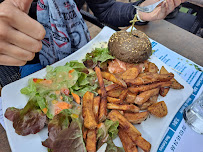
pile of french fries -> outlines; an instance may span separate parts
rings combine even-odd
[[[151,148],[151,144],[142,137],[140,132],[137,130],[133,124],[139,124],[148,118],[149,114],[159,118],[166,116],[168,112],[167,107],[164,101],[157,102],[158,95],[166,96],[170,88],[177,89],[183,89],[184,87],[174,79],[174,74],[169,72],[163,67],[159,70],[155,64],[148,61],[147,60],[144,64],[145,69],[142,71],[136,66],[128,69],[124,72],[117,75],[107,72],[102,72],[99,67],[95,67],[95,71],[98,78],[100,88],[98,91],[98,96],[94,97],[94,93],[88,92],[83,96],[83,114],[84,122],[83,133],[83,137],[86,143],[86,147],[88,152],[96,152],[96,131],[99,125],[107,119],[107,118],[113,121],[119,121],[119,136],[126,152],[138,152],[137,147],[140,147],[144,152],[149,152]],[[103,79],[113,82],[111,85],[105,86]]]

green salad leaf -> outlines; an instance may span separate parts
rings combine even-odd
[[[68,61],[65,65],[74,69],[78,71],[84,71],[86,68],[84,64],[79,62],[75,60],[69,62]]]
[[[65,87],[70,88],[75,85],[76,81],[77,82],[79,75],[78,77],[78,72],[72,68],[68,66],[59,66],[51,70],[49,69],[47,72],[46,79],[53,80],[53,84],[55,84],[55,87],[59,89],[62,87]]]
[[[28,82],[28,86],[23,88],[20,90],[22,94],[28,95],[31,96],[35,95],[36,91],[37,93],[36,83],[34,83],[33,79],[29,79]]]
[[[123,147],[118,147],[116,146],[111,138],[110,137],[107,141],[107,146],[105,152],[125,152]]]
[[[107,119],[105,121],[98,130],[97,132],[98,148],[102,146],[105,143],[107,143],[107,146],[105,152],[124,152],[124,149],[116,146],[113,142],[113,138],[114,139],[117,137],[118,131],[119,122],[118,121],[114,121]]]
[[[93,63],[94,64],[98,64],[96,63],[101,62],[101,64],[105,62],[110,59],[112,59],[116,58],[112,56],[109,51],[108,48],[95,48],[95,50],[90,53],[87,53],[85,57],[86,58],[81,61],[85,62],[88,61],[92,61]]]
[[[106,119],[105,121],[97,131],[97,137],[98,143],[98,147],[100,147],[105,143],[106,143],[109,138],[111,139],[115,139],[118,133],[118,129],[117,129],[119,125],[119,122],[118,121],[114,121]]]
[[[38,105],[43,112],[44,108],[46,110],[46,114],[49,119],[52,119],[54,115],[53,106],[52,101],[55,100],[57,101],[71,103],[73,99],[72,96],[69,96],[70,92],[76,93],[77,94],[82,97],[87,91],[89,91],[94,92],[98,86],[99,85],[95,82],[97,78],[95,72],[90,70],[90,73],[87,69],[84,65],[84,64],[77,61],[70,61],[63,66],[59,66],[55,68],[51,66],[47,66],[46,71],[47,69],[47,75],[46,73],[45,79],[39,79],[35,78],[28,81],[28,86],[24,88],[21,89],[21,93],[29,96],[30,97],[36,97]],[[66,95],[63,91],[63,89],[66,89]],[[56,94],[56,91],[58,91],[58,94]]]

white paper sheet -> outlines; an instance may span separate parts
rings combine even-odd
[[[202,72],[203,68],[200,66],[191,61],[184,57],[170,50],[156,41],[151,40],[153,50],[155,50],[153,54],[174,70],[174,72],[178,73],[186,82],[192,86],[194,90],[192,94],[186,101],[177,113],[173,120],[169,126],[165,136],[162,141],[157,152],[192,152],[190,151],[199,152],[203,152],[203,147],[202,143],[203,139],[203,135],[198,134],[191,129],[187,124],[185,124],[183,117],[183,110],[195,100],[203,90],[203,74]]]
[[[3,127],[4,129],[5,127],[5,125],[3,119],[2,104],[2,100],[0,96],[0,123]]]

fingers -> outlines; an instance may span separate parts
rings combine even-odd
[[[35,55],[35,53],[27,51],[23,49],[9,43],[4,42],[0,42],[0,52],[1,56],[4,55],[9,56],[11,58],[18,60],[25,61],[23,62],[29,61],[33,59]],[[1,60],[0,58],[0,62],[3,62],[3,60],[6,61],[4,60],[6,59]]]
[[[141,6],[144,7],[142,6],[147,6],[155,3],[161,0],[146,0],[139,5]]]
[[[0,65],[5,65],[20,66],[26,64],[26,62],[32,60],[34,57],[36,52],[40,51],[42,46],[41,40],[43,39],[45,35],[45,31],[42,25],[36,21],[29,17],[25,12],[28,11],[29,9],[29,5],[31,4],[31,0],[6,0],[0,4]]]
[[[0,11],[0,19],[3,20],[9,24],[9,25],[25,34],[33,38],[38,40],[42,40],[44,37],[46,33],[45,30],[41,24],[30,17],[28,15],[6,1],[1,4]]]
[[[166,15],[167,5],[166,7],[166,3],[165,1],[161,4],[162,5],[157,7],[150,13],[146,13],[138,11],[139,15],[140,18],[145,21],[153,21],[163,19]]]
[[[163,17],[164,18],[165,18],[167,10],[167,5],[166,1],[164,1],[161,6],[160,9],[161,13]]]
[[[174,0],[167,0],[166,4],[167,6],[167,10],[166,14],[168,14],[174,10],[175,6],[174,2],[172,1]]]
[[[6,0],[11,3],[16,7],[18,8],[22,11],[28,14],[31,4],[33,0]]]
[[[166,1],[167,5],[166,3],[167,7],[167,10],[166,15],[167,15],[172,12],[175,8],[181,4],[181,0],[168,0]]]
[[[44,27],[38,22],[31,18],[26,14],[22,12],[21,11],[21,15],[16,15],[18,14],[12,15],[14,16],[13,19],[12,23],[10,23],[12,27],[13,27],[25,34],[26,34],[31,37],[38,40],[42,40],[44,37],[46,33]]]
[[[0,65],[16,66],[22,66],[26,64],[26,61],[19,60],[12,57],[6,55],[0,54]]]
[[[42,42],[31,37],[10,27],[7,33],[7,40],[8,42],[17,46],[21,48],[30,52],[39,52],[41,50],[42,46]]]
[[[164,19],[166,15],[167,10],[167,6],[165,1],[160,5],[162,6],[157,7],[153,12],[153,20],[157,20]]]
[[[174,4],[174,8],[176,8],[178,6],[182,3],[182,0],[172,0]]]

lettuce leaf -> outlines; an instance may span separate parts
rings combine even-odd
[[[80,96],[82,96],[88,91],[92,92],[96,94],[98,93],[94,92],[94,89],[95,91],[98,86],[98,84],[93,85],[95,86],[88,86],[90,85],[85,86],[82,88],[81,88],[78,90],[71,89],[71,91],[79,95]]]
[[[116,137],[118,133],[118,129],[119,123],[118,121],[114,121],[106,119],[105,121],[97,131],[97,138],[98,142],[97,146],[98,148],[102,146],[105,142],[106,143],[109,138],[113,139],[116,138]]]
[[[86,68],[84,64],[77,61],[78,60],[72,60],[74,61],[67,62],[65,65],[74,69],[81,72],[86,71]]]
[[[14,107],[11,107],[7,108],[4,116],[9,120],[12,121],[16,120],[14,119],[18,117],[19,117],[20,114],[20,110],[22,109],[18,109]]]
[[[43,109],[47,109],[47,110],[46,114],[49,119],[53,119],[54,114],[53,113],[53,107],[51,102],[54,100],[58,101],[62,100],[69,103],[73,100],[71,96],[65,95],[62,92],[58,95],[55,94],[55,91],[61,91],[61,89],[69,89],[70,91],[75,93],[82,97],[87,91],[89,91],[94,92],[98,86],[99,85],[95,82],[97,78],[95,72],[89,71],[87,69],[84,65],[84,64],[77,61],[70,61],[63,66],[59,66],[55,68],[51,66],[47,66],[47,73],[45,79],[41,79],[35,78],[30,79],[27,87],[21,89],[21,93],[30,96],[30,98],[34,97],[37,99],[37,103],[41,110],[43,111]],[[42,82],[50,79],[52,83],[48,84]],[[61,96],[63,97],[61,100]]]
[[[114,144],[112,139],[110,137],[107,141],[107,146],[105,152],[125,152],[123,148],[124,147],[118,147]]]
[[[97,139],[102,137],[103,139],[105,136],[109,136],[113,139],[115,139],[115,137],[116,137],[118,133],[118,129],[117,129],[119,125],[119,122],[118,121],[114,121],[107,119],[106,119],[104,123],[104,125],[103,125],[98,129],[97,134]]]
[[[70,109],[65,110],[67,111],[63,111],[57,115],[56,114],[50,122],[49,121],[48,128],[49,135],[48,139],[46,139],[43,143],[42,141],[42,145],[49,148],[49,149],[53,149],[53,146],[54,142],[56,139],[58,135],[62,130],[63,129],[68,127],[70,123],[70,117],[71,113]]]
[[[29,79],[28,82],[28,86],[23,88],[20,90],[22,94],[29,95],[30,96],[34,96],[36,93],[37,92],[36,83],[34,83],[33,79]]]
[[[70,88],[71,92],[73,92],[79,95],[79,96],[83,96],[87,91],[94,92],[98,87],[98,83],[96,83],[96,78],[97,80],[96,73],[94,72],[90,72],[92,73],[86,74],[81,72],[78,79],[77,83],[72,87]]]
[[[69,128],[66,128],[60,132],[55,141],[53,145],[53,150],[54,152],[58,151],[69,152],[86,152],[86,148],[84,142],[83,143],[82,127],[81,123],[77,120],[79,119],[73,119],[71,123]]]
[[[87,53],[85,57],[86,58],[82,60],[83,62],[86,66],[86,67],[90,68],[91,66],[91,68],[95,67],[99,62],[102,66],[102,64],[110,59],[112,59],[116,58],[111,55],[110,54],[108,48],[95,48],[95,50],[90,53]]]
[[[17,109],[12,107],[7,109],[5,113],[5,117],[10,120],[13,121],[13,126],[17,134],[24,136],[31,134],[35,134],[41,130],[42,129],[43,129],[46,123],[47,119],[46,115],[40,110],[36,100],[34,99],[30,100],[29,100],[25,107],[22,109]]]
[[[55,85],[55,88],[59,89],[63,87],[70,88],[73,86],[74,86],[78,79],[78,72],[72,68],[68,66],[59,66],[53,69],[49,69],[48,67],[46,78],[47,79],[53,80],[53,85]],[[71,71],[73,72],[70,72]]]
[[[86,152],[86,150],[85,145],[83,141],[82,130],[82,124],[81,111],[79,107],[76,107],[75,110],[70,109],[66,109],[61,112],[57,115],[50,121],[48,125],[49,137],[43,142],[42,143],[44,146],[49,148],[49,151],[57,152],[58,151],[69,152],[67,151]]]
[[[108,131],[109,136],[113,139],[115,139],[118,133],[118,129],[117,129],[119,125],[119,122],[118,121],[114,121],[110,120],[107,119],[104,124],[105,124],[106,128],[109,128]]]
[[[95,50],[90,53],[87,53],[85,57],[85,59],[83,59],[83,62],[87,60],[93,60],[94,63],[98,62],[99,60],[101,63],[106,61],[110,59],[112,59],[116,58],[111,55],[110,54],[108,48],[95,48]]]

